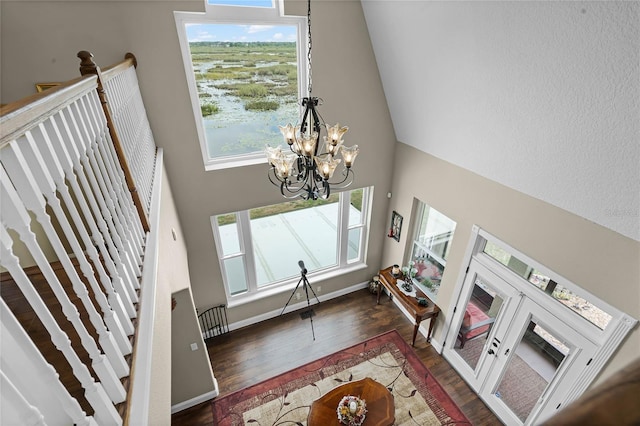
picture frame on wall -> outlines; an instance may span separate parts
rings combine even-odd
[[[403,218],[400,214],[393,210],[391,221],[389,232],[388,236],[392,238],[397,241],[399,241],[402,227]]]
[[[63,83],[55,82],[47,82],[45,83],[37,83],[35,84],[36,92],[39,93],[44,92],[44,91],[54,87],[60,86]]]

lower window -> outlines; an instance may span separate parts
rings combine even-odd
[[[213,216],[211,220],[228,302],[252,299],[266,291],[273,292],[294,282],[300,275],[299,261],[303,262],[309,274],[334,271],[363,262],[363,249],[368,233],[367,229],[370,191],[368,187],[334,194],[327,199],[314,201],[298,200],[221,215]]]

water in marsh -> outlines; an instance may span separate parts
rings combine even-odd
[[[224,49],[220,46],[213,46],[203,53],[204,47],[200,44],[196,50],[192,49],[192,59],[201,105],[215,105],[215,112],[202,118],[208,153],[210,158],[238,155],[264,150],[267,144],[273,146],[282,144],[282,137],[278,126],[297,122],[299,113],[297,74],[297,65],[295,61],[295,43],[282,43],[270,48],[263,44],[254,48],[249,44],[241,49]],[[253,102],[260,106],[246,108]]]

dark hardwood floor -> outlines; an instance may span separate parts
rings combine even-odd
[[[361,290],[314,306],[313,324],[315,332],[315,342],[312,337],[311,323],[309,319],[301,319],[299,312],[286,313],[282,316],[231,332],[208,340],[207,345],[211,362],[219,387],[221,396],[259,382],[392,329],[397,329],[407,342],[411,341],[413,325],[388,298],[382,296],[380,305],[376,305],[376,297],[367,290]],[[423,362],[474,425],[500,425],[501,423],[448,363],[430,345],[423,336],[418,335],[414,349]],[[209,401],[172,415],[172,425],[214,425]]]

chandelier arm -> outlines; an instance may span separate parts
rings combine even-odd
[[[313,163],[313,159],[309,159],[304,156],[300,156],[298,164],[298,180],[305,182],[314,174],[315,166]]]
[[[314,98],[313,102],[314,102],[311,107],[311,112],[313,117],[314,123],[314,129],[318,134],[318,139],[320,135],[320,128],[321,124],[324,124],[319,117],[319,115],[315,107],[317,104],[317,98]],[[316,154],[317,152],[317,147],[319,144],[319,142],[316,146]]]
[[[298,193],[304,188],[307,183],[306,180],[298,180],[295,182],[291,180],[286,180],[284,183],[284,187],[288,193],[295,194],[293,193]]]
[[[310,107],[311,98],[303,98],[302,105],[305,107],[301,122],[300,123],[300,133],[303,134],[307,131],[307,121],[310,109],[313,107],[311,105]]]
[[[292,192],[289,188],[286,181],[283,181],[280,186],[280,191],[282,196],[286,198],[290,198],[292,199],[298,197],[298,191]],[[291,196],[287,196],[285,193],[285,189],[289,194],[293,194]]]
[[[325,121],[320,112],[318,108],[315,108],[315,114],[318,120],[318,122],[324,125],[325,123]],[[315,106],[318,107],[322,105],[323,103],[323,99],[321,98],[315,97],[317,98],[313,98],[316,100]]]
[[[327,181],[327,184],[333,186],[337,189],[342,189],[347,187],[353,182],[354,176],[355,173],[350,169],[346,169],[346,173],[343,172],[345,178],[338,182],[331,182]],[[344,183],[348,180],[349,180],[349,182],[345,184]],[[344,184],[344,186],[338,186],[336,185],[341,185]]]
[[[280,178],[279,179],[275,173],[275,168],[273,167],[270,168],[267,174],[269,179],[269,180],[273,185],[278,186],[283,182]],[[275,182],[272,177],[271,172],[273,172],[273,176],[277,179],[276,180]]]
[[[331,187],[329,183],[325,180],[323,180],[323,182],[324,196],[321,198],[327,199],[329,198],[331,191]]]
[[[301,197],[300,193],[301,187],[298,191],[294,192],[289,191],[286,187],[285,185],[284,189],[281,185],[280,191],[283,198],[288,199],[295,199]],[[288,194],[286,193],[290,194],[292,195],[286,195]],[[284,192],[286,191],[287,193]]]

